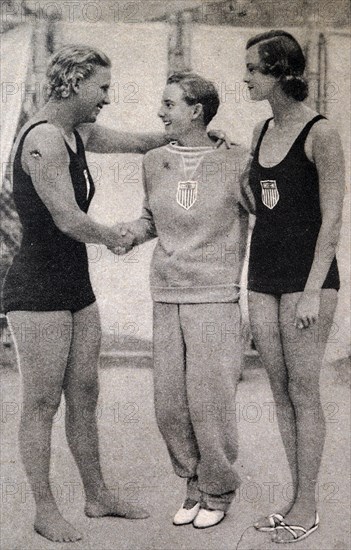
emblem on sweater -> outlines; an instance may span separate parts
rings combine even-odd
[[[276,180],[261,180],[261,196],[263,204],[270,209],[273,209],[277,204],[279,200],[279,194],[276,182]]]
[[[184,181],[178,183],[177,198],[177,203],[182,207],[188,211],[194,204],[197,198],[197,181]]]

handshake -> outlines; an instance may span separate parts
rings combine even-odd
[[[127,253],[135,246],[136,242],[136,236],[128,226],[128,224],[122,223],[118,223],[113,226],[113,230],[115,230],[116,234],[116,240],[113,246],[108,246],[109,250],[113,253],[117,255],[123,255]]]

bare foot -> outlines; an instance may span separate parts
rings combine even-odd
[[[284,518],[283,522],[288,526],[299,526],[303,528],[307,531],[311,529],[316,523],[315,503],[311,504],[307,506],[302,503],[296,503],[289,512]],[[282,542],[289,541],[294,538],[292,534],[288,530],[283,528],[278,528],[272,537],[273,542]],[[298,537],[304,534],[302,530],[295,530]]]
[[[278,520],[274,520],[274,517],[270,522],[269,516],[263,516],[265,517],[261,517],[254,523],[254,527],[257,529],[266,529],[273,528],[272,522],[276,523],[277,525]],[[274,516],[275,515],[279,515],[283,517],[284,518],[291,508],[292,508],[293,504],[291,504],[287,506],[274,513]]]
[[[148,518],[150,514],[147,511],[140,507],[131,505],[131,504],[120,499],[115,499],[112,494],[106,491],[101,497],[93,501],[86,501],[85,514],[89,517],[94,517],[115,516],[127,519],[144,519]]]
[[[35,531],[44,537],[55,542],[74,542],[82,539],[82,537],[78,531],[69,523],[64,519],[55,505],[48,505],[37,510],[34,526]]]

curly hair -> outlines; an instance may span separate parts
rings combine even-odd
[[[198,103],[202,104],[203,108],[204,123],[206,127],[216,114],[220,103],[219,95],[213,83],[207,80],[195,73],[187,72],[176,72],[168,77],[167,84],[171,84],[176,83],[181,87],[184,93],[183,98],[188,105],[194,105]]]
[[[66,98],[70,96],[72,89],[72,83],[77,77],[83,79],[87,78],[93,74],[97,66],[106,67],[111,67],[111,60],[102,52],[89,46],[81,45],[67,45],[60,49],[51,59],[46,73],[47,79],[47,86],[46,90],[49,98],[58,99]]]
[[[246,50],[257,44],[260,60],[260,69],[263,74],[269,74],[279,79],[283,92],[288,96],[298,101],[303,101],[308,95],[308,84],[304,76],[306,61],[301,47],[295,38],[289,33],[282,30],[271,30],[266,32],[259,34],[249,39],[246,45]]]

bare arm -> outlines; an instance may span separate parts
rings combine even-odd
[[[337,249],[341,226],[344,191],[344,157],[340,138],[337,132],[326,120],[313,127],[313,142],[312,151],[319,178],[319,191],[322,222],[316,244],[312,266],[302,295],[296,307],[295,325],[301,329],[305,328],[315,323],[318,319],[320,303],[320,292]]]
[[[164,133],[153,133],[149,134],[122,132],[94,123],[95,124],[86,124],[79,126],[78,130],[84,142],[87,151],[97,153],[107,154],[128,153],[144,154],[150,150],[167,144],[169,140],[166,138]]]
[[[345,179],[343,151],[340,138],[336,130],[326,121],[315,127],[313,143],[313,156],[319,176],[319,189],[322,223],[317,240],[313,264],[304,290],[320,290],[326,277],[332,261],[335,255],[341,228]]]
[[[81,124],[78,129],[87,151],[102,154],[111,154],[126,153],[145,154],[150,150],[165,145],[169,142],[169,138],[163,133],[141,133],[121,132],[95,123],[91,124]],[[216,130],[210,130],[208,134],[213,141],[217,142],[217,146],[220,146],[223,141],[226,143],[227,148],[230,148],[229,139],[223,132]]]
[[[62,232],[79,241],[89,243],[100,243],[110,246],[115,246],[118,235],[117,230],[95,222],[81,210],[75,200],[74,191],[69,170],[69,156],[61,134],[55,126],[47,124],[33,129],[25,140],[22,155],[22,165],[25,172],[31,176],[35,188],[39,196],[49,211],[55,224]]]

